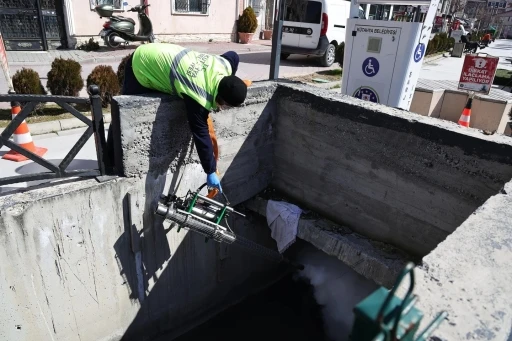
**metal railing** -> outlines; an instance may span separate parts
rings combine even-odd
[[[106,150],[106,144],[102,103],[99,93],[99,86],[91,85],[88,89],[90,94],[89,98],[63,96],[37,95],[20,95],[14,94],[4,95],[0,95],[0,102],[11,102],[11,106],[17,105],[21,102],[26,103],[22,109],[9,124],[0,135],[0,148],[5,146],[18,153],[26,157],[49,170],[49,172],[42,172],[34,174],[26,174],[0,178],[0,186],[17,183],[24,182],[74,177],[95,177],[108,175],[105,164]],[[57,166],[53,164],[41,157],[15,144],[10,138],[15,131],[34,109],[40,103],[45,103],[50,102],[55,103],[67,111],[87,125],[87,129],[67,154]],[[86,169],[67,171],[67,168],[92,135],[94,136],[98,166],[98,169]],[[90,105],[91,109],[91,119],[88,118],[70,104],[83,104]]]

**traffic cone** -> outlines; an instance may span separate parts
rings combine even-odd
[[[41,157],[47,152],[47,148],[37,147],[34,143],[31,136],[28,125],[24,119],[23,121],[14,132],[13,136],[14,138],[14,143],[23,148]],[[2,159],[18,162],[25,161],[29,159],[21,154],[13,150],[12,150],[7,153],[3,155]],[[11,113],[12,115],[13,120],[21,110],[19,103],[12,103]]]
[[[466,105],[458,122],[458,124],[465,127],[469,127],[470,125],[471,108],[472,104],[472,98],[469,98]]]

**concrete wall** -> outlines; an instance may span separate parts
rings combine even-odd
[[[223,248],[192,233],[168,231],[168,225],[155,217],[152,211],[159,196],[168,187],[180,184],[178,196],[205,183],[205,176],[190,143],[191,139],[181,101],[171,97],[121,96],[114,100],[111,129],[118,132],[116,163],[126,177],[102,183],[91,180],[59,185],[0,197],[0,259],[9,260],[0,263],[0,340],[145,340],[163,331],[179,332],[181,327],[206,316],[269,281],[274,265],[231,247]],[[493,196],[487,204],[499,199],[500,205],[477,210],[484,213],[478,221],[471,214],[490,197],[498,193],[512,176],[512,139],[504,136],[486,136],[473,129],[463,129],[454,124],[370,103],[305,86],[256,83],[250,90],[246,104],[240,108],[213,113],[221,154],[219,165],[224,190],[233,204],[244,202],[272,184],[307,208],[351,229],[353,247],[343,248],[340,242],[331,246],[343,250],[356,250],[355,233],[392,244],[417,255],[425,255],[446,239],[435,259],[425,258],[431,272],[438,267],[449,284],[454,277],[475,294],[484,293],[486,311],[471,320],[473,327],[495,315],[509,321],[510,294],[503,284],[510,275],[503,267],[510,262],[510,245],[506,241],[510,212],[509,194]],[[236,232],[269,246],[275,246],[264,221],[249,217],[232,221]],[[425,277],[426,284],[418,284],[426,292],[437,284],[432,277]],[[452,300],[465,299],[464,292],[451,290]],[[445,239],[469,217],[456,237]],[[429,313],[443,308],[425,305]],[[492,303],[500,301],[498,310],[491,312]],[[308,224],[312,238],[316,226]],[[453,252],[442,248],[444,244],[453,247]],[[459,305],[457,309],[477,306]]]
[[[493,196],[472,215],[434,250],[424,258],[422,262],[415,270],[415,292],[419,297],[418,306],[425,314],[421,329],[425,327],[442,309],[448,313],[448,317],[434,333],[438,340],[493,340],[508,341],[512,340],[512,288],[510,284],[512,279],[512,218],[512,182],[508,182],[500,192]],[[397,293],[401,298],[405,294],[406,284]]]
[[[114,106],[113,123],[118,129],[122,126],[122,139],[116,144],[125,150],[120,156],[126,177],[100,184],[93,180],[71,183],[0,197],[0,256],[4,261],[0,262],[0,339],[9,341],[48,340],[56,341],[147,340],[166,330],[177,334],[192,323],[198,323],[225,306],[264,286],[281,273],[276,264],[257,258],[233,246],[223,247],[198,235],[182,230],[179,234],[153,214],[156,203],[165,186],[174,186],[184,173],[178,193],[182,195],[204,183],[206,178],[190,145],[191,137],[188,129],[182,103],[172,98],[118,97]],[[223,176],[223,185],[233,205],[247,200],[269,185],[271,177],[273,146],[271,125],[273,105],[268,105],[265,89],[252,91],[258,98],[241,110],[229,110],[214,116],[220,144],[221,159],[219,166]],[[246,219],[233,217],[230,224],[236,233],[270,247],[275,247],[264,219],[250,216]]]
[[[309,208],[336,222],[347,225],[356,232],[374,239],[392,244],[421,257],[429,252],[492,195],[496,194],[505,183],[512,178],[512,139],[502,136],[485,136],[472,129],[463,130],[455,124],[361,101],[353,98],[302,87],[279,87],[274,96],[278,104],[276,125],[275,166],[272,184]]]

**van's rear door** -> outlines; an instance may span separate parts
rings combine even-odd
[[[321,0],[286,0],[283,27],[283,39],[282,44],[285,45],[311,49],[315,49],[318,45],[320,36],[323,6]]]

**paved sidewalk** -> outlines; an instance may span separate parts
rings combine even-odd
[[[50,64],[54,59],[58,57],[75,60],[81,63],[100,63],[120,61],[126,55],[133,52],[138,45],[134,44],[126,47],[122,47],[114,50],[103,46],[98,51],[68,50],[34,51],[7,51],[7,55],[10,66],[21,66]],[[176,43],[182,46],[187,47],[200,52],[204,52],[214,54],[220,54],[231,50],[240,53],[244,53],[260,51],[271,51],[271,41],[256,41],[255,43],[249,44],[241,44],[229,42],[195,43]]]

